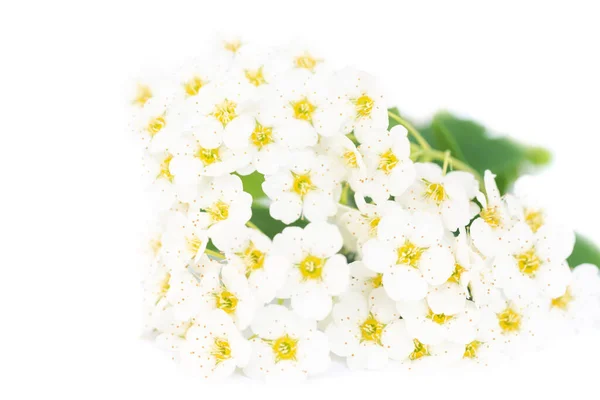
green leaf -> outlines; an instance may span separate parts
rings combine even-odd
[[[264,181],[264,176],[257,172],[247,175],[243,176],[239,175],[242,181],[243,186],[243,190],[251,195],[253,198],[254,205],[259,200],[267,197],[262,188],[262,184]]]
[[[600,249],[588,239],[577,233],[576,237],[576,241],[574,249],[571,255],[568,259],[569,266],[573,268],[581,264],[588,263],[600,266]]]
[[[299,220],[289,225],[287,225],[282,222],[271,217],[270,213],[268,208],[262,207],[256,205],[252,207],[252,213],[251,222],[255,224],[264,234],[268,236],[272,239],[275,235],[279,233],[287,226],[295,226],[304,227],[309,223],[305,220]]]
[[[506,137],[492,137],[490,133],[486,128],[474,121],[460,119],[448,113],[443,112],[435,115],[431,123],[419,131],[434,149],[443,151],[450,150],[452,156],[470,165],[482,175],[488,169],[495,173],[498,186],[501,192],[505,193],[509,186],[522,174],[529,168],[533,166],[540,166],[548,164],[551,158],[548,151],[539,147],[528,147]]]

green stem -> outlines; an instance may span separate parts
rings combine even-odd
[[[221,260],[225,258],[222,254],[213,250],[209,249],[205,249],[205,254],[206,254],[214,258],[219,259]]]
[[[448,150],[446,150],[444,159],[443,164],[443,174],[446,175],[448,169],[448,165],[450,161],[451,156],[451,152]]]
[[[425,150],[429,150],[431,147],[429,144],[413,125],[398,115],[388,110],[389,117],[393,119],[401,125],[405,127],[412,136],[413,136],[420,146],[422,148]]]
[[[452,168],[457,170],[471,173],[478,181],[480,186],[483,187],[483,179],[480,174],[469,165],[453,157],[448,157],[445,151],[443,151],[432,149],[427,150],[423,150],[421,154],[430,158],[433,160],[443,161],[447,158]]]
[[[348,198],[350,186],[347,182],[344,182],[342,188],[341,196],[340,197],[339,204],[346,205],[348,205]]]
[[[253,222],[249,221],[246,223],[246,227],[247,226],[253,229],[257,230],[262,233],[261,229],[256,225]]]

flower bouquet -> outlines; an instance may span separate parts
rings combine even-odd
[[[548,151],[492,136],[482,125],[440,112],[429,123],[415,126],[387,103],[381,86],[371,75],[349,68],[334,71],[321,55],[294,43],[286,48],[263,49],[236,39],[219,41],[205,56],[160,79],[139,82],[132,96],[132,129],[143,142],[149,193],[157,212],[147,249],[149,271],[144,281],[145,330],[183,366],[205,378],[224,378],[238,369],[249,377],[261,379],[299,379],[326,372],[334,355],[343,359],[350,368],[382,369],[389,363],[486,363],[546,344],[551,337],[595,325],[600,321],[600,276],[595,265],[600,261],[599,250],[547,211],[532,182],[535,178],[522,174],[549,162]]]

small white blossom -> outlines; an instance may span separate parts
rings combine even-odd
[[[199,308],[202,312],[219,309],[223,311],[234,321],[236,326],[241,330],[249,326],[254,316],[257,306],[256,301],[251,291],[247,280],[244,274],[234,268],[230,268],[227,264],[223,264],[220,269],[211,269],[205,273],[200,283],[200,287],[202,294],[202,301]]]
[[[208,235],[206,231],[198,226],[184,214],[180,212],[176,212],[171,217],[167,223],[167,228],[161,239],[160,248],[165,264],[172,270],[178,270],[183,269],[200,258],[204,252],[208,243]]]
[[[286,228],[274,238],[274,246],[286,256],[292,263],[292,267],[289,271],[286,283],[277,297],[284,298],[291,298],[291,306],[298,314],[307,318],[322,320],[329,314],[332,304],[332,296],[338,296],[345,291],[349,283],[349,271],[346,258],[337,252],[342,248],[342,238],[338,228],[334,225],[323,222],[316,222],[308,225],[303,229],[296,227],[290,227]]]
[[[198,226],[207,230],[209,236],[214,237],[221,235],[227,235],[229,230],[243,226],[250,220],[252,213],[251,211],[252,199],[251,195],[243,191],[243,187],[241,179],[235,175],[225,175],[218,178],[212,178],[207,187],[191,205],[193,209],[198,211],[191,214],[191,220]]]
[[[373,198],[378,203],[383,202],[391,196],[400,196],[413,184],[415,177],[415,170],[414,165],[410,158],[410,145],[407,135],[407,129],[398,124],[390,130],[376,131],[365,137],[359,148],[367,168],[367,178],[354,189],[365,196]]]
[[[261,305],[272,301],[285,282],[291,264],[285,256],[279,253],[267,236],[254,229],[241,227],[218,240],[216,244],[225,254],[228,264],[228,268],[236,268],[241,273],[246,275],[250,289]]]
[[[182,365],[203,378],[220,379],[231,375],[237,367],[244,367],[248,362],[251,351],[250,345],[223,310],[215,310],[197,317],[187,330],[185,336],[185,340],[179,343],[179,357]]]
[[[419,300],[424,298],[428,291],[428,284],[437,285],[447,282],[454,270],[454,258],[449,245],[442,241],[444,232],[441,221],[436,215],[420,213],[413,213],[397,210],[392,214],[384,216],[379,223],[377,231],[377,237],[366,242],[362,248],[363,256],[363,261],[369,269],[383,274],[383,286],[390,297],[395,300]]]
[[[359,245],[361,245],[368,240],[377,236],[377,229],[382,217],[389,214],[393,214],[396,210],[400,210],[401,206],[397,202],[391,201],[385,201],[378,204],[370,203],[366,203],[364,197],[357,194],[354,198],[358,209],[349,209],[342,217],[342,221],[346,226],[347,230],[355,237]]]
[[[466,172],[456,171],[443,174],[442,168],[432,163],[415,163],[417,178],[415,182],[400,199],[400,202],[410,210],[417,210],[440,214],[445,226],[449,231],[455,231],[459,228],[468,225],[470,221],[476,214],[476,206],[470,201],[478,194],[478,185],[473,175]]]
[[[503,288],[504,292],[508,298],[515,301],[519,299],[525,302],[535,300],[538,294],[550,297],[556,297],[564,293],[568,283],[570,272],[569,268],[565,260],[570,254],[574,240],[565,241],[563,235],[554,235],[543,228],[534,234],[525,223],[518,223],[510,230],[508,239],[509,243],[505,254],[496,256],[494,260],[493,269],[499,287]]]
[[[400,359],[412,349],[412,341],[409,337],[399,316],[395,309],[394,304],[381,289],[375,289],[368,299],[364,294],[357,292],[350,292],[344,295],[334,307],[332,321],[327,328],[326,332],[333,353],[346,358],[349,367],[355,369],[380,369],[386,366],[389,359]]]
[[[276,174],[265,176],[265,181],[262,186],[264,191],[272,201],[270,205],[270,213],[273,218],[280,220],[288,225],[303,216],[312,221],[324,220],[328,217],[335,215],[337,210],[336,201],[339,194],[339,182],[330,167],[330,160],[326,157],[317,155],[312,151],[306,150],[293,153],[290,157],[289,164],[282,168]]]
[[[333,79],[334,91],[338,92],[343,99],[345,108],[344,112],[348,115],[349,119],[346,132],[353,131],[360,142],[367,142],[373,131],[387,130],[389,122],[388,115],[388,107],[382,92],[376,82],[374,77],[366,73],[350,68],[345,68],[334,75]]]
[[[270,380],[301,380],[309,376],[323,373],[330,365],[329,348],[326,336],[318,330],[314,321],[302,317],[280,305],[268,305],[259,311],[251,326],[252,331],[255,336],[250,342],[252,347],[252,355],[243,372],[248,376],[254,378]]]

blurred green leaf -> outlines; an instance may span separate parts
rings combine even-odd
[[[259,206],[252,206],[252,215],[251,222],[255,224],[264,234],[272,238],[277,234],[281,232],[286,226],[296,226],[303,227],[307,225],[308,221],[302,219],[295,222],[289,225],[287,225],[282,222],[271,217],[270,213],[268,208]]]
[[[573,268],[581,264],[588,263],[600,266],[600,249],[594,244],[589,240],[581,235],[577,234],[575,246],[573,251],[571,255],[568,259],[569,266]]]
[[[542,166],[548,164],[551,159],[550,153],[544,148],[526,146],[506,137],[492,137],[485,127],[473,121],[458,118],[446,112],[442,112],[435,115],[429,124],[418,130],[433,148],[443,151],[450,150],[453,157],[470,165],[482,175],[487,168],[497,175],[496,181],[501,192],[505,193],[510,185],[531,166]],[[397,125],[396,121],[390,119],[390,127]],[[400,115],[395,107],[389,110]]]
[[[247,175],[243,176],[239,175],[242,181],[244,191],[252,195],[254,204],[261,199],[266,198],[266,194],[264,192],[262,188],[262,184],[264,181],[264,176],[257,172]]]

